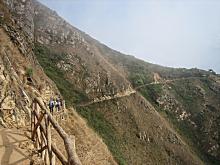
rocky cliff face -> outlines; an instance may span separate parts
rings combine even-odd
[[[32,1],[24,0],[18,1],[10,0],[6,0],[2,2],[1,1],[2,10],[4,10],[4,13],[2,18],[6,24],[4,24],[4,27],[7,32],[9,32],[10,36],[14,43],[15,43],[19,46],[18,47],[22,54],[26,54],[27,55],[31,53],[31,49],[33,48],[34,34],[34,22],[33,18],[34,12],[33,3]],[[5,9],[4,6],[8,6]]]
[[[1,122],[5,124],[3,125],[8,127],[15,126],[16,122],[20,126],[26,126],[30,119],[31,105],[32,99],[35,97],[42,97],[46,101],[49,99],[50,95],[54,95],[57,90],[55,86],[47,77],[43,72],[40,67],[36,65],[30,61],[26,58],[12,41],[5,30],[2,27],[0,30],[1,41],[0,39],[1,44],[0,49],[0,64],[1,72],[0,70],[1,92],[1,114],[2,112],[1,118]],[[35,70],[33,75],[29,75],[28,70]]]
[[[46,75],[36,59],[33,51],[34,49],[34,39],[35,41],[34,32],[35,31],[34,24],[34,3],[38,3],[33,1],[15,1],[12,0],[8,1],[1,1],[0,4],[0,91],[0,127],[5,127],[10,128],[17,127],[22,135],[24,129],[30,128],[30,115],[32,108],[32,102],[35,97],[40,97],[47,106],[50,97],[56,97],[60,94],[56,86]],[[77,151],[83,164],[89,164],[89,162],[95,162],[98,164],[116,164],[106,145],[102,141],[93,130],[89,129],[85,122],[71,109],[71,115],[70,120],[64,121],[66,125],[63,128],[70,134],[68,135],[74,134],[77,141]],[[27,152],[31,155],[36,156],[32,153],[33,147],[31,144],[32,149]],[[95,145],[99,146],[99,150],[94,150]],[[63,144],[58,148],[64,149]],[[73,125],[75,126],[69,132],[69,130]],[[13,155],[8,155],[13,159],[14,159]],[[81,138],[84,136],[88,136],[88,138]],[[33,159],[30,156],[29,159]],[[31,149],[27,147],[26,149]]]
[[[49,48],[53,48],[55,52],[63,53],[65,57],[56,64],[58,68],[64,71],[70,81],[87,94],[90,98],[99,98],[110,97],[116,95],[123,92],[132,91],[130,83],[102,56],[98,50],[92,48],[85,40],[83,36],[80,31],[69,24],[57,15],[56,12],[49,10],[44,6],[36,2],[35,7],[35,36],[36,42],[45,45]]]
[[[53,49],[53,53],[62,53],[64,57],[56,63],[56,66],[64,72],[72,84],[76,84],[78,90],[85,92],[90,99],[102,100],[106,98],[111,97],[129,92],[134,92],[131,87],[131,85],[118,70],[115,69],[101,54],[98,50],[94,49],[88,44],[80,33],[80,31],[69,24],[57,15],[55,11],[50,10],[36,1],[24,1],[20,2],[11,0],[5,2],[5,3],[11,16],[7,25],[5,23],[4,27],[14,41],[18,46],[22,54],[26,54],[30,58],[34,58],[32,50],[34,45],[32,44],[40,44],[52,49]]]
[[[68,23],[51,10],[34,0],[2,0],[0,4],[0,70],[1,94],[0,98],[2,114],[0,120],[1,124],[5,126],[13,126],[13,121],[21,126],[27,124],[30,111],[30,100],[35,96],[42,97],[46,104],[50,96],[62,94],[69,106],[75,106],[78,113],[86,119],[88,123],[101,137],[103,141],[91,130],[75,112],[70,115],[71,121],[63,123],[65,130],[76,135],[76,144],[81,161],[88,165],[91,160],[95,164],[115,164],[115,160],[120,164],[219,164],[219,131],[220,126],[219,117],[220,113],[219,100],[220,93],[219,86],[219,76],[209,72],[197,69],[177,69],[164,67],[144,62],[133,57],[124,55],[107,47]],[[114,157],[113,159],[109,151],[109,149]],[[88,137],[83,139],[83,135]]]

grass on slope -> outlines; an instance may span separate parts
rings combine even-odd
[[[142,88],[139,89],[141,94],[148,100],[153,104],[156,109],[157,110],[164,116],[173,123],[173,124],[178,130],[180,132],[189,138],[192,138],[193,136],[193,134],[190,130],[189,132],[189,127],[184,123],[177,121],[176,117],[172,112],[166,111],[165,111],[158,106],[157,99],[159,96],[163,94],[162,85],[160,84],[153,84],[155,85],[146,86]],[[184,95],[183,98],[186,98],[186,101],[191,103],[191,100],[192,98]],[[180,90],[182,89],[181,87]]]
[[[198,129],[204,127],[206,122],[210,120],[212,116],[212,114],[207,111],[206,110],[205,115],[202,115],[201,112],[204,108],[202,106],[205,102],[203,96],[200,92],[196,86],[196,84],[200,84],[201,83],[206,92],[205,93],[206,96],[211,95],[211,81],[207,78],[200,78],[200,82],[190,81],[184,81],[176,82],[172,86],[173,92],[178,100],[184,107],[186,111],[191,113],[192,115],[191,119],[195,122],[198,128],[196,130],[189,122],[185,120],[181,122],[178,122],[176,118],[172,118],[172,122],[178,127],[180,133],[188,139],[187,141],[191,143],[194,149],[195,148],[198,155],[207,163],[213,164],[215,165],[219,164],[219,160],[218,160],[209,154],[205,153],[206,152],[203,147],[204,147],[204,144],[202,144],[202,141],[209,137],[205,133],[204,135],[204,131],[202,129]]]
[[[43,68],[48,77],[52,79],[56,84],[62,95],[65,99],[68,107],[69,106],[75,104],[79,102],[84,101],[87,99],[85,95],[76,90],[72,84],[66,79],[65,74],[62,70],[57,67],[56,64],[61,60],[65,60],[65,54],[57,54],[52,52],[47,48],[41,45],[37,44],[36,43],[34,51],[37,58],[39,62]],[[90,107],[91,108],[84,108],[80,107],[82,108],[77,108],[78,113],[82,116],[87,119],[89,125],[101,136],[116,160],[119,164],[120,165],[125,165],[126,163],[125,159],[124,159],[122,154],[120,151],[117,141],[118,141],[115,135],[114,129],[112,128],[111,124],[107,122],[102,114],[95,109]]]
[[[172,91],[175,95],[175,96],[182,104],[186,109],[188,112],[193,113],[198,113],[196,112],[200,111],[200,107],[198,106],[201,101],[202,103],[202,97],[199,92],[197,88],[194,84],[194,81],[188,80],[183,80],[181,81],[177,81],[171,85]]]
[[[34,51],[37,58],[39,62],[43,68],[48,77],[53,80],[56,84],[63,97],[65,98],[67,105],[68,106],[73,104],[78,103],[87,99],[87,97],[81,92],[75,88],[74,89],[74,85],[69,82],[65,76],[65,72],[60,69],[57,67],[57,63],[61,60],[65,60],[66,56],[65,54],[57,54],[53,52],[49,49],[39,44],[35,44],[35,48]]]
[[[159,85],[155,85],[147,86],[143,88],[139,89],[142,95],[153,104],[160,113],[171,122],[178,132],[193,149],[201,159],[205,161],[208,164],[216,164],[216,165],[220,162],[213,157],[203,152],[202,145],[200,142],[202,137],[203,139],[204,137],[203,133],[200,129],[196,129],[186,120],[182,121],[178,121],[176,114],[171,111],[167,111],[163,110],[157,105],[156,101],[159,95],[160,96],[163,92],[161,86],[158,84]],[[171,85],[171,89],[170,90],[175,97],[183,106],[186,111],[191,113],[192,115],[193,113],[193,121],[197,123],[198,128],[202,128],[204,123],[210,117],[206,116],[202,116],[200,112],[202,107],[201,106],[204,102],[203,97],[196,86],[195,87],[194,81],[186,80],[182,80],[184,81],[177,81]],[[202,79],[202,81],[206,91],[206,94],[210,92],[210,84],[211,82],[205,78]]]
[[[154,104],[152,105],[157,105],[156,99],[162,94],[162,85],[160,84],[151,84],[153,85],[146,86],[142,88],[139,89],[140,93],[148,100],[152,103]]]
[[[87,119],[89,125],[100,135],[118,163],[120,165],[125,165],[126,163],[122,153],[121,153],[119,145],[116,144],[120,144],[119,140],[116,137],[114,129],[111,124],[107,121],[105,119],[102,113],[96,110],[96,108],[90,106],[89,108],[87,107],[81,107],[77,109],[77,112],[82,116]]]

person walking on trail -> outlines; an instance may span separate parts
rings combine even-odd
[[[61,102],[59,96],[56,100],[56,106],[57,112],[61,110]]]
[[[60,96],[58,97],[60,104],[60,109],[63,105],[63,101]]]
[[[52,97],[49,102],[49,106],[50,112],[53,116],[53,110],[55,103],[54,104],[54,99]]]

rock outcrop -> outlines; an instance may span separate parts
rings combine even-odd
[[[216,73],[204,71],[197,69],[177,69],[160,66],[144,62],[133,57],[124,55],[107,47],[65,21],[56,13],[35,0],[1,0],[0,5],[0,124],[5,127],[23,127],[29,123],[32,99],[36,96],[41,97],[46,106],[50,97],[62,95],[67,102],[68,107],[75,106],[77,112],[86,119],[87,124],[71,107],[70,120],[61,122],[66,131],[70,134],[76,134],[76,148],[81,160],[86,164],[116,164],[115,160],[120,164],[204,164],[216,162],[219,164],[219,134],[220,122],[219,114],[220,82],[219,77]],[[99,135],[94,132],[88,125],[94,129]]]

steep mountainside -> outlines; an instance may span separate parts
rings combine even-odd
[[[32,109],[32,102],[35,97],[41,98],[46,105],[51,97],[56,97],[60,94],[56,86],[46,75],[39,64],[34,55],[33,49],[34,47],[34,32],[32,28],[27,28],[34,26],[33,22],[25,20],[27,19],[33,19],[31,15],[27,14],[34,14],[28,11],[34,9],[30,1],[6,1],[4,2],[0,1],[0,90],[0,127],[1,129],[0,135],[2,144],[0,156],[0,164],[16,164],[29,165],[34,160],[34,164],[37,164],[36,150],[30,140],[26,141],[30,137],[29,133],[30,127],[30,116]],[[78,143],[76,150],[79,155],[80,159],[83,164],[89,164],[92,162],[96,162],[96,164],[116,164],[115,160],[102,140],[94,131],[89,128],[79,115],[75,113],[73,109],[69,110],[70,115],[68,121],[62,121],[63,127],[69,135],[74,135]],[[57,147],[62,150],[65,147],[59,142],[56,143],[61,145]],[[96,151],[96,145],[100,149]],[[6,127],[4,130],[2,127]]]
[[[50,10],[40,4],[36,3],[35,8],[35,16],[34,20],[35,26],[35,39],[36,43],[46,45],[51,51],[50,55],[59,56],[56,54],[62,54],[62,58],[57,59],[56,67],[61,70],[65,71],[68,75],[68,79],[74,84],[79,91],[85,92],[88,99],[101,98],[105,98],[110,97],[118,93],[133,92],[130,84],[120,72],[113,67],[112,64],[107,61],[98,50],[91,50],[90,46],[80,34],[80,32],[66,22],[61,18],[54,12]]]
[[[7,64],[7,57],[14,61],[13,66],[18,75],[23,76],[22,83],[26,80],[29,88],[35,88],[28,93],[35,91],[40,96],[49,96],[61,93],[67,103],[68,107],[74,106],[77,112],[70,112],[70,121],[61,124],[69,134],[76,134],[76,147],[80,158],[84,164],[116,164],[109,152],[111,153],[118,164],[216,164],[220,164],[220,100],[220,77],[214,73],[197,69],[176,69],[154,65],[120,53],[109,48],[66,22],[53,11],[34,0],[15,1],[11,0],[3,0],[0,4],[0,13],[1,33],[8,37],[7,41],[1,40],[1,54],[6,60],[2,60],[3,65]],[[78,112],[104,141],[102,142],[99,138],[84,122],[77,114]],[[31,80],[27,78],[30,73],[30,67],[34,74]],[[11,48],[2,44],[11,42]],[[42,91],[53,91],[49,95]],[[14,54],[20,54],[17,58]],[[11,81],[11,87],[15,87]],[[6,91],[10,91],[8,87]]]

